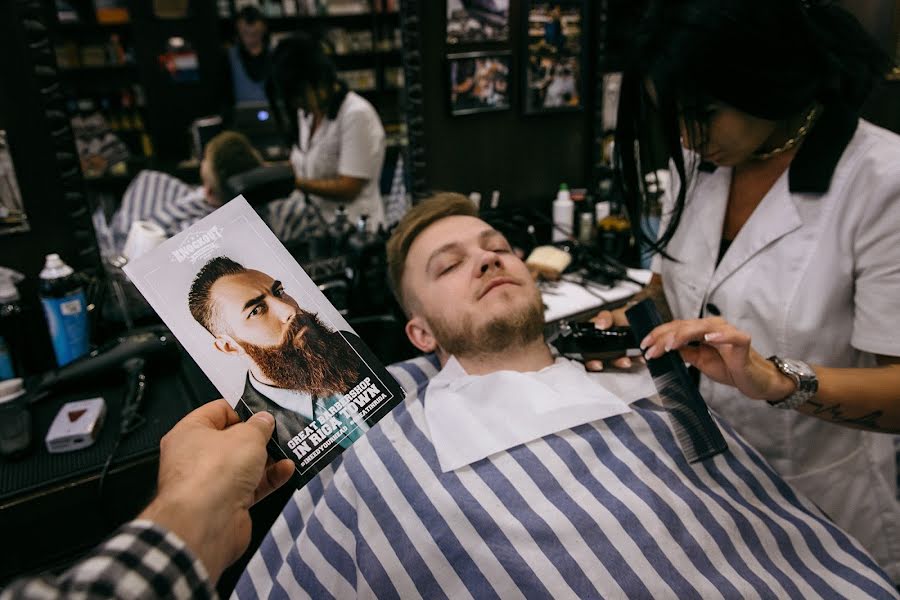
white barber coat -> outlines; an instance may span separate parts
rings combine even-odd
[[[384,206],[380,191],[380,177],[386,150],[385,133],[377,112],[367,100],[350,90],[343,101],[335,119],[325,117],[313,133],[313,114],[298,111],[299,136],[297,145],[293,146],[290,158],[295,175],[302,178],[317,179],[333,178],[340,175],[354,177],[366,180],[358,196],[349,203],[310,194],[308,198],[322,210],[326,220],[331,221],[338,206],[345,205],[348,216],[354,224],[361,215],[368,215],[370,229],[385,222]]]
[[[666,298],[675,318],[688,319],[719,314],[735,326],[751,334],[754,348],[764,356],[778,355],[830,367],[869,367],[875,365],[874,353],[900,357],[900,137],[861,120],[855,133],[851,122],[842,140],[835,116],[813,140],[813,132],[785,174],[773,185],[716,266],[732,170],[721,166],[712,172],[698,172],[692,181],[679,228],[666,249],[680,263],[657,257],[654,270],[662,275]],[[701,378],[701,395],[766,457],[781,475],[817,503],[835,522],[859,539],[896,581],[900,581],[900,511],[893,435],[852,430],[792,411],[773,408],[764,402],[749,400],[734,388]],[[831,145],[831,152],[816,149],[813,144]],[[818,187],[826,193],[801,192]]]

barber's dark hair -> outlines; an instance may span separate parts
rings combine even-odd
[[[262,11],[257,7],[253,5],[246,5],[237,12],[235,19],[238,20],[242,20],[247,23],[250,24],[265,20]]]
[[[774,121],[796,116],[817,102],[826,111],[856,114],[875,84],[889,69],[891,63],[878,44],[846,10],[830,0],[648,0],[634,32],[631,51],[624,65],[615,137],[616,169],[636,238],[644,241],[653,252],[662,252],[678,227],[691,177],[698,165],[685,163],[680,142],[679,117],[685,120],[688,132],[696,129],[705,138],[709,116],[708,105],[715,100],[752,115]],[[656,240],[642,226],[648,205],[641,164],[661,155],[673,162],[677,176],[672,183],[679,190],[668,226]],[[661,137],[662,149],[654,148],[654,139]],[[655,98],[651,99],[647,85],[651,82]]]
[[[195,320],[214,336],[220,332],[216,322],[215,308],[210,295],[212,286],[222,277],[244,273],[248,270],[242,265],[227,257],[221,256],[210,260],[199,270],[192,283],[188,295],[188,306],[191,314]]]
[[[272,53],[271,64],[271,73],[266,89],[271,104],[275,109],[275,115],[291,144],[296,143],[298,134],[297,121],[297,98],[304,93],[306,89],[323,87],[329,91],[330,97],[325,114],[331,119],[335,118],[349,90],[345,82],[338,78],[335,64],[331,57],[335,53],[330,44],[321,37],[303,32],[296,32],[282,39]],[[336,83],[338,91],[330,93]]]

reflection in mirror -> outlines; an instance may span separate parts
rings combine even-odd
[[[0,130],[0,235],[15,232],[28,231],[27,219],[8,143],[6,130]]]

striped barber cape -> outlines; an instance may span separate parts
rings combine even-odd
[[[664,411],[647,399],[631,404],[632,412],[567,429],[442,474],[423,414],[429,379],[439,371],[435,359],[422,357],[389,368],[408,393],[406,400],[289,501],[234,589],[236,598],[348,598],[353,597],[424,598],[897,598],[893,584],[856,541],[832,524],[811,502],[799,496],[727,424],[720,424],[731,450],[694,466],[684,460]]]
[[[150,221],[158,225],[171,237],[186,229],[215,210],[207,201],[203,187],[192,186],[168,174],[152,170],[142,170],[135,177],[126,190],[110,225],[116,250],[121,251],[132,223],[138,220]],[[303,238],[312,229],[323,225],[318,211],[305,211],[305,202],[300,194],[293,194],[287,198],[272,201],[254,208],[280,241],[289,242]]]

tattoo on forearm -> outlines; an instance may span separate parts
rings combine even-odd
[[[883,415],[885,411],[877,410],[859,417],[850,417],[846,416],[840,403],[828,405],[810,399],[807,404],[813,408],[810,414],[820,417],[831,422],[856,426],[862,428],[875,431],[889,431],[878,422]]]

